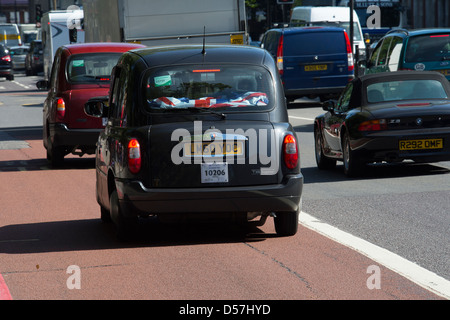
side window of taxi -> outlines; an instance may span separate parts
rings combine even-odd
[[[391,42],[391,38],[388,37],[378,44],[370,58],[369,62],[369,66],[372,67],[383,65],[385,65],[387,61],[389,47]]]
[[[58,76],[60,68],[61,52],[62,51],[58,51],[55,56],[51,71],[50,78],[50,87],[53,89],[51,90],[57,91],[58,83]]]
[[[119,84],[120,68],[116,67],[113,69],[112,76],[112,83],[111,87],[112,91],[110,105],[111,110],[110,111],[109,116],[113,123],[113,125],[116,125],[115,121],[116,121],[118,113],[118,104],[119,88]]]
[[[113,83],[112,87],[113,89],[111,101],[111,108],[112,106],[110,117],[111,115],[113,119],[113,125],[123,127],[127,126],[127,116],[126,103],[127,97],[126,93],[127,83],[127,75],[125,71],[118,67],[116,67],[113,72]]]
[[[386,38],[383,42],[380,48],[380,51],[376,65],[378,66],[382,65],[386,65],[388,58],[388,54],[392,38]]]
[[[401,55],[401,51],[403,46],[403,39],[399,37],[393,37],[390,47],[388,56],[389,56],[388,62],[389,70],[392,71],[397,71]]]

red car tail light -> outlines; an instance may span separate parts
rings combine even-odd
[[[56,119],[60,121],[64,119],[65,113],[65,103],[63,99],[62,98],[58,98],[57,100],[56,113]]]
[[[345,37],[346,41],[347,54],[348,60],[348,71],[353,71],[354,69],[353,56],[351,44],[347,33],[348,32],[344,32]]]
[[[284,138],[282,150],[283,150],[284,162],[285,164],[288,169],[294,169],[298,164],[298,160],[299,156],[297,147],[296,138],[291,134],[287,134]]]
[[[281,35],[279,41],[277,50],[276,65],[280,75],[282,75],[284,70],[282,69],[284,68],[283,63],[283,35]]]
[[[128,167],[131,173],[135,174],[139,172],[141,168],[141,158],[140,145],[137,139],[134,138],[129,141],[128,146]]]

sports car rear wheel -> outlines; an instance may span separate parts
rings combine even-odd
[[[317,127],[314,131],[315,143],[315,156],[317,165],[319,169],[333,169],[336,165],[336,160],[326,157],[323,152],[323,140],[322,135],[320,131]]]
[[[350,139],[348,135],[349,134],[345,134],[343,144],[343,156],[344,172],[347,176],[352,177],[356,176],[360,174],[362,170],[363,164],[361,160],[357,159],[354,153],[351,149],[350,144]]]

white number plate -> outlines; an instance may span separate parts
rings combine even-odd
[[[201,182],[204,183],[221,183],[228,182],[228,164],[226,163],[202,163],[201,166]]]

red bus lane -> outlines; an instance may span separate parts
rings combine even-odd
[[[151,221],[139,227],[136,240],[124,243],[117,241],[112,225],[100,222],[100,210],[95,198],[95,174],[93,157],[69,157],[62,168],[54,170],[48,167],[41,139],[25,140],[29,147],[0,150],[0,199],[0,299],[36,299],[40,300],[55,299],[182,299],[209,300],[213,299],[288,300],[370,299],[403,300],[444,299],[361,254],[301,225],[297,234],[292,237],[277,237],[271,219],[262,227],[251,227],[244,232],[231,226],[209,224],[191,225],[183,224],[163,226]]]

